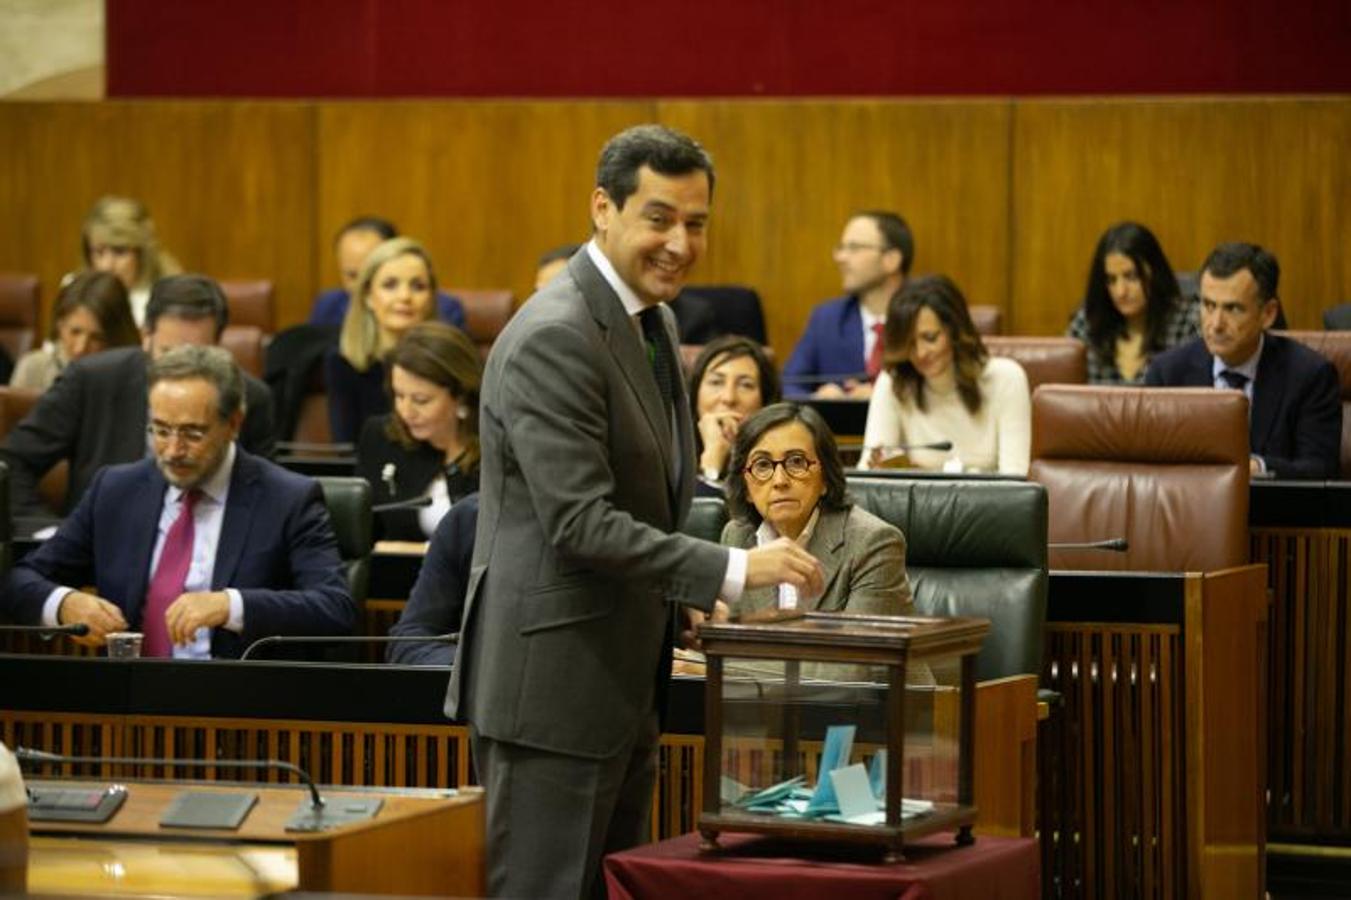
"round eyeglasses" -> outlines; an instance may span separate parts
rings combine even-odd
[[[783,459],[775,459],[765,456],[756,458],[743,470],[758,482],[768,482],[774,477],[776,469],[781,465],[789,477],[800,480],[808,477],[813,467],[819,464],[802,453],[788,453]]]

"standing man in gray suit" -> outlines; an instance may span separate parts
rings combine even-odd
[[[480,402],[481,470],[480,510],[459,657],[448,690],[446,713],[469,722],[474,761],[487,798],[487,883],[492,896],[573,898],[605,895],[599,868],[602,855],[644,841],[655,769],[659,722],[670,666],[673,602],[713,612],[717,598],[733,601],[745,588],[787,582],[811,596],[822,591],[821,568],[813,556],[786,539],[750,551],[726,548],[679,534],[696,478],[691,421],[675,354],[675,318],[663,304],[676,296],[704,247],[714,178],[711,160],[696,141],[664,127],[647,125],[621,132],[602,149],[590,210],[595,233],[561,273],[532,297],[497,339],[487,364]]]

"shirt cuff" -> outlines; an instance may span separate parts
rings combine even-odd
[[[60,605],[67,595],[74,592],[73,588],[58,586],[51,591],[45,601],[42,610],[41,624],[45,626],[54,627],[60,624],[58,616]]]
[[[1250,454],[1250,458],[1256,462],[1258,466],[1258,470],[1259,474],[1264,474],[1267,472],[1267,468],[1264,458],[1256,454]]]
[[[244,626],[244,609],[242,595],[238,589],[227,588],[226,592],[229,599],[229,614],[226,622],[223,627],[227,630],[236,633],[242,633]]]
[[[740,599],[745,587],[747,568],[748,551],[741,548],[729,548],[727,568],[721,587],[720,598],[730,606]]]

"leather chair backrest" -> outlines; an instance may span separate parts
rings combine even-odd
[[[33,348],[36,340],[40,295],[40,283],[37,276],[29,273],[0,273],[0,345],[15,363],[24,354]]]
[[[264,371],[264,331],[255,325],[244,325],[230,324],[221,332],[220,345],[231,353],[242,370],[261,379]]]
[[[968,307],[976,332],[983,336],[998,335],[1002,333],[1002,310],[999,306],[977,304]]]
[[[1046,549],[1047,499],[1043,486],[1015,480],[957,480],[850,477],[848,487],[851,501],[901,529],[907,538],[907,570],[919,613],[936,616],[977,616],[989,618],[993,625],[975,665],[979,680],[1040,671],[1048,582]],[[683,532],[709,540],[718,540],[727,519],[726,505],[721,498],[696,498]]]
[[[479,347],[484,359],[492,344],[510,319],[514,311],[514,297],[511,291],[506,289],[476,289],[448,288],[448,292],[460,300],[464,310],[466,322],[466,331]]]
[[[689,285],[685,291],[710,299],[717,321],[717,333],[722,334],[736,334],[751,338],[762,345],[767,342],[761,298],[753,288],[741,285]]]
[[[1128,552],[1052,550],[1051,567],[1084,570],[1213,571],[1248,563],[1249,444],[1247,400],[1241,393],[1204,388],[1162,389],[1055,385],[1040,387],[1032,397],[1032,437],[1030,478],[1047,486],[1050,504],[1050,542],[1080,542],[1122,537],[1130,543]]]
[[[219,285],[226,297],[229,311],[229,323],[233,326],[255,326],[267,335],[275,331],[274,286],[270,280],[261,279],[220,280]]]
[[[335,477],[325,476],[317,479],[322,489],[343,562],[350,592],[359,610],[363,608],[368,592],[373,544],[373,531],[371,489],[367,480],[357,477]]]
[[[976,662],[977,680],[1040,672],[1048,586],[1047,556],[1048,498],[1042,485],[1014,480],[976,480],[908,479],[850,477],[848,484],[851,499],[864,509],[897,526],[907,537],[907,569],[918,613],[935,616],[977,616],[991,619],[991,628]]]
[[[1342,432],[1340,448],[1340,474],[1343,479],[1351,479],[1351,331],[1300,331],[1292,330],[1279,333],[1299,342],[1329,359],[1338,371],[1342,409]]]
[[[14,426],[30,413],[43,392],[33,389],[0,385],[0,439],[4,438]],[[65,509],[69,478],[69,463],[63,458],[47,472],[38,484],[38,494],[46,505],[53,511]]]
[[[1027,375],[1030,391],[1043,384],[1084,384],[1087,379],[1087,357],[1085,345],[1076,339],[1062,336],[1020,337],[995,335],[982,338],[991,355],[1014,359],[1022,366]]]

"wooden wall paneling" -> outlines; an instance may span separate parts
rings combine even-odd
[[[523,301],[533,290],[536,259],[559,244],[585,241],[590,233],[588,205],[600,149],[610,136],[628,126],[653,120],[656,108],[649,102],[446,102],[323,103],[318,105],[317,185],[317,235],[311,261],[325,286],[338,283],[331,251],[332,237],[344,223],[359,214],[380,214],[394,221],[403,233],[421,240],[431,252],[440,284],[474,288],[507,287]]]
[[[1345,146],[1351,145],[1351,105],[1345,97],[1216,99],[1020,100],[1014,106],[1012,229],[1013,334],[1060,334],[1081,298],[1093,247],[1105,228],[1126,218],[1141,221],[1156,233],[1176,270],[1196,270],[1214,245],[1225,240],[1254,240],[1276,253],[1283,269],[1281,291],[1292,328],[1321,328],[1320,310],[1351,297],[1351,190]]]
[[[44,322],[61,276],[79,264],[79,226],[90,206],[101,195],[117,192],[145,201],[158,227],[161,242],[187,269],[221,277],[267,277],[276,284],[279,321],[292,321],[308,309],[311,287],[313,112],[307,103],[224,102],[17,103],[0,105],[0,200],[7,211],[0,248],[0,268],[36,271],[43,280]]]
[[[758,289],[765,304],[767,330],[778,361],[787,360],[815,303],[841,294],[839,274],[830,254],[850,213],[867,208],[893,209],[905,216],[916,236],[914,273],[945,272],[956,280],[972,303],[1006,304],[1010,104],[1006,101],[890,101],[816,100],[808,101],[662,101],[660,121],[694,135],[713,155],[718,175],[707,257],[694,276],[695,282],[742,282]]]

